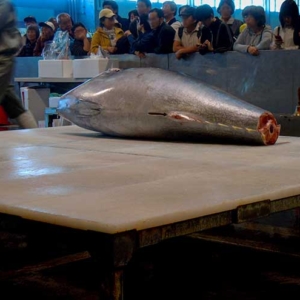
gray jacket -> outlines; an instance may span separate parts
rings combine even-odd
[[[19,51],[22,46],[22,38],[20,33],[16,26],[16,18],[14,6],[7,0],[0,0],[0,55],[11,56],[15,55]]]
[[[269,50],[272,42],[273,37],[273,33],[270,26],[266,25],[261,33],[257,34],[254,33],[251,29],[247,28],[239,35],[235,43],[234,44],[233,50],[235,51],[244,52],[246,53],[249,46],[254,46],[259,50]]]

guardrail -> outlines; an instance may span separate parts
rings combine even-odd
[[[235,52],[229,52],[222,54],[208,54],[203,56],[198,54],[194,54],[185,59],[178,61],[174,54],[166,55],[162,55],[148,54],[146,58],[141,59],[133,55],[115,55],[119,60],[119,64],[120,68],[152,67],[156,67],[184,73],[223,90],[244,100],[274,113],[294,113],[298,101],[297,96],[297,91],[300,86],[300,50],[283,51],[262,51],[259,57],[253,57],[249,55]],[[16,60],[15,77],[38,77],[38,61],[41,57],[18,58]]]

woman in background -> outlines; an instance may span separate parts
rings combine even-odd
[[[22,48],[22,49],[18,55],[20,57],[32,57],[38,39],[40,35],[39,27],[36,25],[30,25],[27,27],[26,36],[25,34],[26,38],[25,44]]]
[[[104,9],[100,11],[99,17],[100,21],[100,26],[94,34],[92,38],[91,47],[91,53],[97,54],[99,46],[103,49],[107,51],[111,54],[117,53],[117,48],[116,46],[117,42],[124,34],[123,30],[115,26],[116,25],[115,14],[109,9]]]
[[[297,4],[292,0],[287,0],[282,3],[280,10],[279,18],[281,25],[276,27],[274,30],[272,49],[286,49],[290,50],[294,49],[298,49],[298,45],[295,44],[294,37],[294,31],[297,26],[297,22],[299,17],[299,13]]]
[[[265,12],[263,7],[257,6],[246,6],[242,12],[244,18],[247,25],[247,28],[240,34],[235,43],[233,49],[237,51],[250,54],[254,56],[259,55],[259,50],[269,50],[272,42],[272,38],[273,34],[270,26],[266,26],[266,19]]]

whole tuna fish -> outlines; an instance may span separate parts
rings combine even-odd
[[[62,96],[58,108],[58,113],[62,116],[78,126],[112,136],[136,138],[165,139],[192,139],[203,140],[208,138],[216,140],[232,139],[237,142],[267,145],[275,144],[279,135],[280,128],[272,114],[215,88],[206,85],[190,77],[177,73],[154,68],[123,69],[111,69],[88,81]]]

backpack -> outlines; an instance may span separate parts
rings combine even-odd
[[[230,39],[230,41],[231,47],[229,48],[224,47],[218,48],[216,50],[217,53],[224,53],[224,52],[232,50],[234,42],[233,39],[232,32],[228,25],[227,24],[222,22],[219,27],[217,35],[216,45],[218,45],[219,41],[219,38],[220,30],[222,26],[226,28],[228,35]]]
[[[127,36],[123,36],[117,40],[116,45],[117,50],[116,54],[128,54],[130,51],[130,44],[128,40]]]

